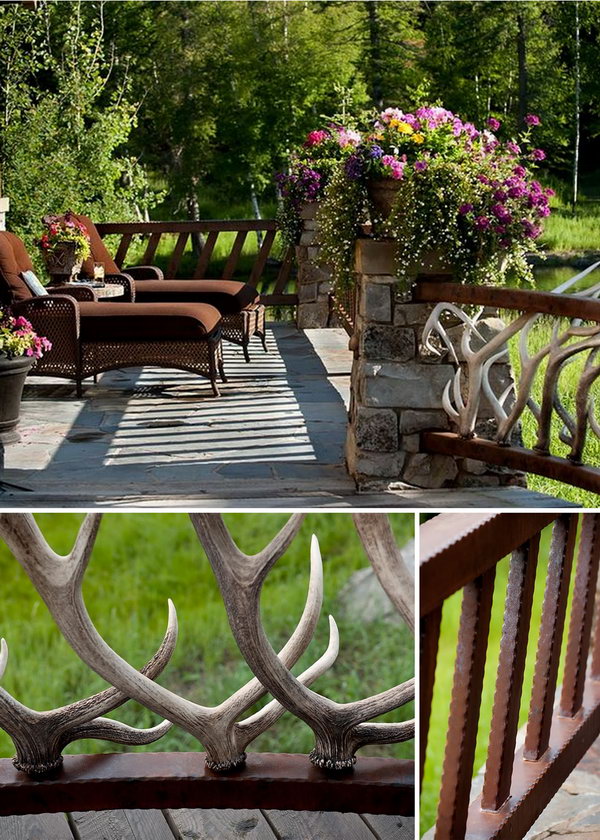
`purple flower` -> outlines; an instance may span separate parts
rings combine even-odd
[[[474,223],[475,227],[480,230],[485,230],[489,228],[491,223],[490,224],[490,219],[484,216],[479,216],[475,218]]]
[[[509,198],[521,198],[528,194],[527,193],[524,187],[520,186],[514,186],[509,189],[508,194]]]
[[[489,128],[493,131],[497,131],[500,127],[501,125],[500,121],[492,117],[491,117],[487,120],[487,124]]]
[[[509,223],[512,219],[511,215],[507,208],[502,204],[498,203],[491,207],[491,212],[499,221]]]
[[[546,153],[541,149],[534,149],[531,153],[531,158],[536,161],[541,161],[545,159],[546,157]]]
[[[458,210],[459,214],[463,215],[467,214],[473,210],[473,205],[470,203],[465,203],[460,206]]]
[[[384,153],[382,148],[381,147],[377,145],[373,145],[371,148],[370,153],[370,157],[374,159],[378,159],[382,157]]]
[[[533,224],[530,220],[524,218],[520,220],[526,237],[533,239],[537,238],[541,232],[541,228],[538,226]]]
[[[526,169],[522,166],[518,165],[513,168],[513,173],[519,177],[525,177],[527,173]]]
[[[503,190],[499,189],[494,192],[493,196],[496,201],[500,201],[501,202],[505,201],[507,197],[507,193]]]
[[[549,216],[551,212],[550,208],[546,205],[542,205],[537,207],[537,213],[538,217],[543,218]]]
[[[425,171],[428,167],[428,162],[424,160],[420,160],[415,162],[414,167],[415,171],[420,172],[421,172]]]
[[[509,153],[515,156],[521,154],[521,149],[519,145],[513,141],[506,142],[506,147]]]
[[[541,120],[537,115],[533,114],[528,114],[525,118],[525,123],[529,126],[537,126],[541,124]]]
[[[358,180],[361,178],[363,171],[363,163],[361,159],[358,155],[352,154],[347,158],[345,165],[345,175],[351,180]]]

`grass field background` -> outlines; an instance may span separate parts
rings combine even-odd
[[[187,515],[169,513],[105,514],[83,588],[91,618],[108,643],[131,664],[140,668],[159,646],[166,626],[168,597],[172,597],[178,612],[180,632],[175,654],[158,682],[203,705],[216,705],[252,677],[233,640],[216,582]],[[314,689],[341,702],[362,698],[414,676],[414,638],[405,626],[378,621],[359,625],[342,615],[337,595],[354,571],[369,564],[349,514],[309,514],[292,546],[270,573],[262,594],[262,617],[271,642],[277,650],[292,633],[304,606],[308,579],[310,534],[318,535],[324,561],[325,599],[314,641],[293,671],[298,673],[323,653],[328,641],[328,612],[334,615],[340,627],[340,654],[332,669],[315,683]],[[3,594],[0,633],[9,644],[9,663],[1,685],[23,703],[40,710],[58,707],[106,687],[104,682],[80,662],[60,634],[23,571],[4,544],[0,542],[0,571]],[[288,514],[225,514],[225,520],[235,541],[245,553],[252,554],[263,548],[285,522]],[[307,726],[288,714],[249,747],[253,751],[308,752],[313,747],[313,734]],[[36,514],[36,519],[53,548],[61,554],[70,551],[82,514]],[[153,726],[159,718],[132,701],[110,716],[136,726]],[[196,740],[175,727],[159,743],[143,748],[154,751],[200,749]],[[392,514],[392,529],[401,545],[413,536],[413,514]],[[126,748],[100,741],[82,741],[70,746],[65,752],[114,752]],[[413,757],[413,742],[363,750],[364,754]],[[412,704],[381,720],[404,720],[415,716]],[[0,731],[0,756],[11,756],[15,752],[8,736]]]
[[[421,833],[432,826],[435,821],[442,773],[449,708],[453,679],[462,594],[458,592],[450,598],[444,604],[427,751],[427,757],[421,797]],[[503,619],[504,605],[510,560],[506,558],[497,565],[493,607],[489,635],[488,650],[478,729],[477,744],[474,765],[474,775],[483,766],[486,756],[491,719]],[[519,727],[524,724],[527,717],[536,653],[541,611],[547,570],[547,560],[551,537],[551,526],[542,532],[524,679],[521,701]],[[562,677],[565,643],[562,648],[559,676],[559,684]],[[566,620],[568,626],[570,602]]]

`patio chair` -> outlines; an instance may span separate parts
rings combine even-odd
[[[209,279],[199,280],[187,280],[165,279],[162,270],[156,266],[130,266],[121,271],[110,254],[93,221],[87,216],[71,213],[73,217],[79,220],[88,230],[92,252],[90,258],[83,263],[83,273],[93,277],[93,264],[97,262],[104,264],[106,274],[111,276],[124,274],[133,279],[135,287],[134,301],[141,303],[195,302],[207,303],[218,309],[222,316],[222,335],[223,339],[241,346],[246,362],[250,362],[248,347],[251,338],[256,334],[261,340],[263,348],[267,353],[265,329],[265,307],[259,302],[260,296],[256,289],[247,283],[237,281]]]
[[[31,321],[36,331],[52,341],[52,350],[36,363],[32,371],[36,375],[52,375],[76,380],[78,398],[82,395],[82,380],[101,372],[117,368],[148,365],[185,370],[204,376],[210,380],[214,395],[218,397],[217,374],[225,381],[222,359],[221,332],[221,315],[215,307],[205,303],[99,303],[91,287],[53,287],[50,294],[34,294],[23,277],[24,273],[32,271],[33,266],[23,242],[13,233],[0,232],[0,304],[10,306],[14,315],[22,315]]]

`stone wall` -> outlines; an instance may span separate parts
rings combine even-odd
[[[299,329],[321,328],[328,326],[329,316],[329,295],[332,289],[330,272],[327,266],[322,265],[319,261],[318,224],[316,220],[316,215],[318,208],[318,202],[305,204],[301,211],[301,217],[303,221],[303,229],[300,242],[296,249],[298,269],[298,291],[297,324]]]
[[[351,398],[346,450],[347,466],[359,489],[376,490],[400,483],[427,488],[450,486],[496,486],[523,482],[521,474],[468,459],[428,454],[420,450],[420,432],[427,430],[452,430],[442,404],[442,393],[447,382],[454,376],[456,365],[445,356],[440,357],[424,352],[420,342],[423,329],[433,305],[407,302],[395,273],[393,242],[358,239],[356,249],[356,267],[359,298],[354,346],[355,356],[351,379]],[[485,437],[491,417],[490,409],[483,405],[479,416],[478,433]],[[505,387],[510,380],[511,373],[508,364],[498,364],[495,374]],[[488,332],[499,328],[492,318],[486,320]],[[459,342],[461,325],[452,329]]]

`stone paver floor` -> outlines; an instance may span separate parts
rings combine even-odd
[[[518,488],[467,491],[425,491],[407,487],[394,493],[358,495],[343,463],[351,360],[345,333],[339,329],[298,332],[292,325],[269,324],[267,355],[256,341],[251,348],[252,364],[246,364],[239,347],[225,343],[227,382],[221,386],[222,397],[214,398],[206,381],[189,373],[153,368],[118,370],[102,374],[97,385],[87,380],[83,399],[76,399],[73,384],[64,380],[32,377],[25,388],[19,443],[5,447],[3,479],[5,483],[0,502],[3,507],[78,507],[116,505],[183,507],[363,506],[367,507],[536,506],[556,501]]]

